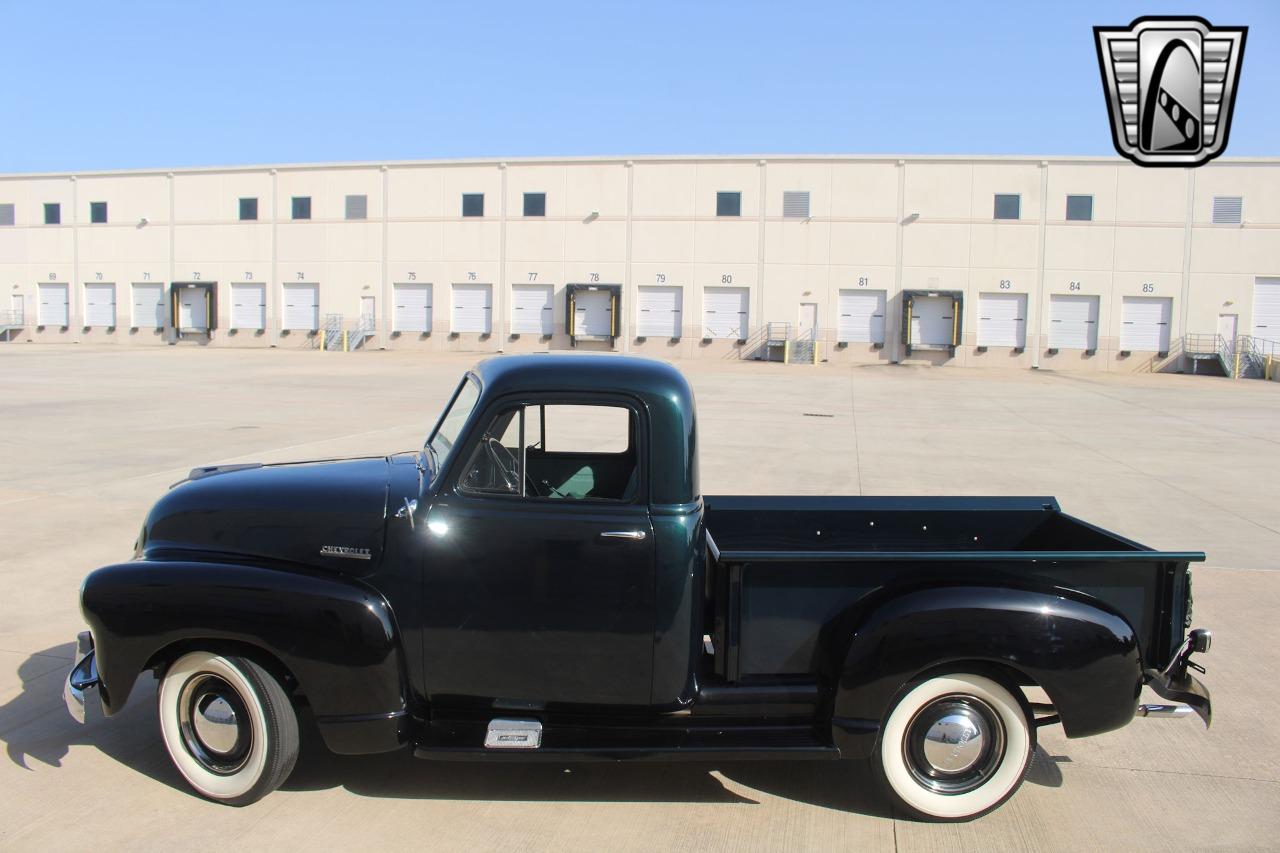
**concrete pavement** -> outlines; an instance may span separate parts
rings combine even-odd
[[[15,345],[0,347],[0,447],[6,476],[0,479],[0,721],[0,846],[13,850],[93,844],[109,849],[286,848],[682,849],[689,850],[770,849],[1274,849],[1280,828],[1280,735],[1267,721],[1280,696],[1273,650],[1280,593],[1280,387],[1270,383],[1181,376],[1125,376],[888,367],[842,368],[743,363],[682,363],[699,396],[703,487],[707,493],[880,494],[1054,494],[1068,512],[1158,548],[1207,550],[1210,561],[1195,572],[1196,623],[1216,629],[1214,649],[1204,659],[1216,708],[1212,731],[1188,721],[1146,720],[1097,738],[1069,742],[1056,727],[1043,730],[1035,768],[1015,798],[995,813],[966,825],[935,825],[896,820],[856,764],[498,766],[424,763],[405,754],[347,759],[324,754],[312,731],[298,769],[282,791],[244,810],[216,806],[191,795],[171,765],[158,736],[152,687],[138,690],[123,715],[78,727],[65,713],[59,696],[75,633],[83,628],[75,597],[81,579],[92,567],[127,557],[147,506],[196,464],[385,452],[417,446],[471,357],[169,348],[150,350]]]

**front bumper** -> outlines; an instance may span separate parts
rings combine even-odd
[[[86,722],[86,704],[88,697],[97,693],[99,682],[93,640],[89,631],[79,633],[77,640],[76,662],[68,675],[63,692],[64,700],[72,717],[82,724]]]

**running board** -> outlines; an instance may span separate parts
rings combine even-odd
[[[490,721],[433,722],[422,740],[415,745],[414,756],[431,760],[604,761],[635,760],[686,761],[725,760],[831,760],[840,758],[840,749],[817,738],[812,726],[790,726],[726,728],[601,728],[544,726],[536,720],[503,718]]]

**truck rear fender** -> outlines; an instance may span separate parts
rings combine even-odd
[[[140,561],[104,567],[88,575],[82,590],[82,609],[93,634],[104,714],[113,714],[125,704],[140,672],[168,662],[170,652],[202,646],[210,649],[261,650],[260,663],[292,676],[311,707],[328,746],[335,752],[376,752],[400,746],[407,721],[405,665],[393,613],[383,596],[359,581],[313,573],[232,564]]]
[[[957,671],[983,665],[1019,675],[1019,681],[1043,688],[1053,703],[1068,737],[1082,737],[1118,728],[1133,719],[1142,682],[1137,637],[1132,627],[1118,614],[1099,601],[1064,590],[1046,592],[1003,587],[955,586],[919,589],[884,601],[856,625],[840,671],[833,709],[833,738],[845,755],[870,756],[882,721],[905,686],[927,671]]]

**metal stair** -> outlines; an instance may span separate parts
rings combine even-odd
[[[1234,378],[1267,378],[1269,371],[1274,371],[1280,363],[1280,342],[1244,335],[1231,339],[1215,334],[1189,334],[1183,336],[1181,343],[1182,355],[1190,362],[1192,374],[1218,375]]]
[[[23,311],[5,311],[0,313],[0,335],[6,343],[12,340],[15,332],[21,332],[25,325],[25,317]]]
[[[1187,334],[1182,339],[1182,353],[1190,362],[1192,374],[1232,376],[1234,341],[1228,342],[1223,336],[1215,334]]]

